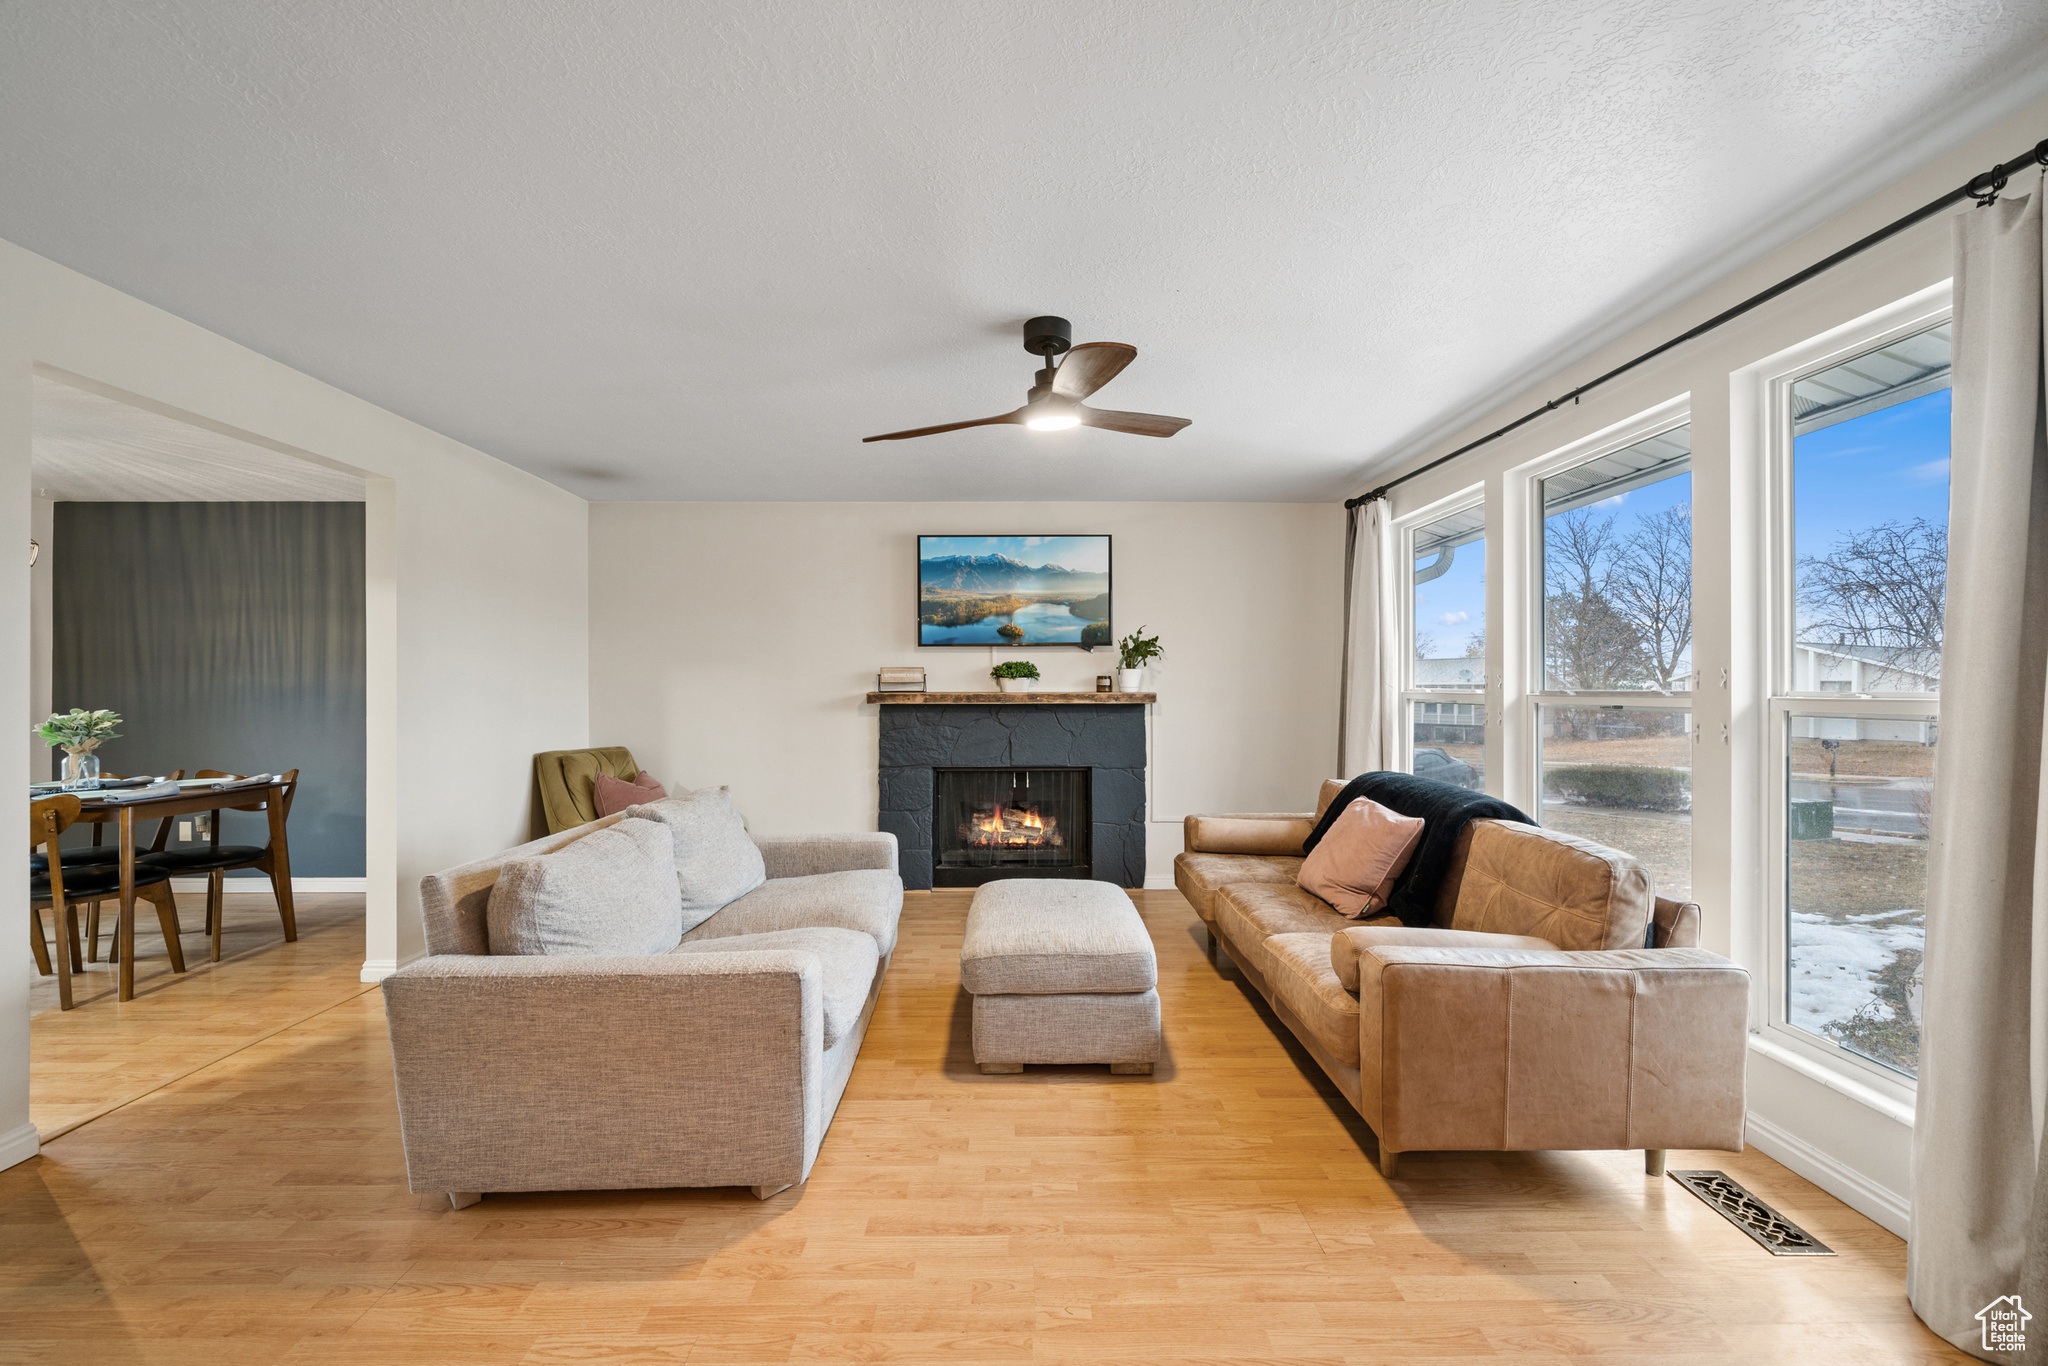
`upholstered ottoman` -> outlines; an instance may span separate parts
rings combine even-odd
[[[978,890],[971,905],[962,950],[962,983],[973,996],[973,1055],[984,1073],[1020,1073],[1025,1064],[1107,1063],[1115,1074],[1150,1074],[1160,1053],[1160,1018],[1155,951],[1136,908],[1123,890],[1102,881],[1016,879],[989,883]]]

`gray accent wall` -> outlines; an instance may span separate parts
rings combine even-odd
[[[365,564],[363,504],[335,502],[59,502],[55,506],[52,564],[52,707],[112,708],[123,716],[122,734],[98,751],[107,771],[134,774],[207,768],[233,772],[302,771],[288,826],[293,870],[296,877],[363,877],[365,870]],[[223,817],[222,843],[264,844],[267,838],[263,815],[228,812]]]

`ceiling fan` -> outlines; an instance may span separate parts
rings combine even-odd
[[[1190,423],[1190,419],[1087,407],[1083,401],[1116,377],[1136,356],[1136,348],[1126,344],[1101,342],[1072,345],[1070,323],[1062,317],[1044,316],[1029,319],[1023,326],[1025,350],[1045,358],[1046,367],[1038,371],[1025,406],[1006,414],[867,437],[864,442],[905,439],[984,425],[1023,425],[1038,431],[1058,431],[1083,426],[1156,437],[1170,437]],[[1054,358],[1064,354],[1066,359],[1055,366]]]

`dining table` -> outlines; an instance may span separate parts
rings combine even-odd
[[[167,818],[264,804],[276,869],[274,883],[286,941],[297,940],[283,798],[284,778],[267,774],[267,781],[257,782],[204,779],[179,780],[177,792],[149,793],[123,799],[116,788],[102,792],[41,783],[32,787],[32,796],[73,795],[82,801],[78,822],[116,826],[120,853],[120,905],[116,935],[119,963],[119,1001],[129,1001],[134,995],[134,912],[137,821]],[[220,841],[217,813],[210,832],[215,845]]]

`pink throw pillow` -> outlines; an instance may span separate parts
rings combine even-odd
[[[1346,917],[1357,918],[1384,908],[1395,882],[1410,861],[1424,830],[1423,819],[1405,816],[1363,796],[1349,804],[1304,861],[1297,878],[1299,887],[1321,898]]]
[[[666,797],[665,789],[648,774],[642,770],[631,783],[600,773],[594,780],[594,804],[600,817],[622,812],[631,806]]]

